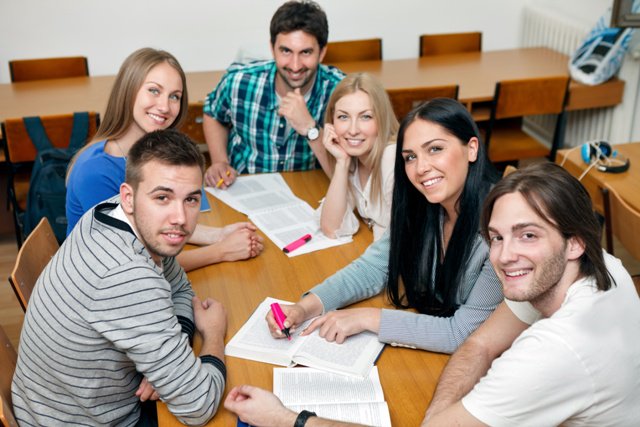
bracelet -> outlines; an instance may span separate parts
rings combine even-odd
[[[310,417],[316,416],[316,413],[310,411],[304,410],[298,414],[293,427],[304,427],[307,421]]]

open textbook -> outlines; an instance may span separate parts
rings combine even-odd
[[[327,341],[318,335],[318,330],[307,336],[300,336],[301,332],[310,321],[298,328],[291,336],[292,340],[272,338],[266,323],[265,318],[270,309],[270,304],[276,302],[284,304],[292,303],[267,297],[258,307],[248,320],[227,344],[225,350],[225,355],[238,357],[283,366],[290,366],[297,364],[332,372],[364,378],[368,375],[385,344],[379,342],[376,335],[368,332],[361,333],[350,337],[342,344]]]
[[[319,225],[314,217],[314,210],[309,204],[295,196],[280,174],[276,173],[242,176],[238,177],[233,185],[226,190],[222,190],[211,187],[206,188],[212,195],[233,208],[247,215],[252,222],[280,249],[307,234],[313,236],[309,242],[287,254],[289,257],[303,254],[351,242],[351,237],[332,239],[325,236],[319,229]]]
[[[383,394],[377,368],[375,366],[366,378],[357,378],[334,374],[310,368],[275,368],[273,374],[273,391],[280,399],[286,407],[296,412],[306,409],[315,412],[318,416],[339,421],[358,423],[370,426],[391,427],[389,410]]]

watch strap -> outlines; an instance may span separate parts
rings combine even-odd
[[[298,414],[293,427],[304,427],[307,421],[310,417],[312,417],[316,416],[316,413],[310,411],[304,410]]]

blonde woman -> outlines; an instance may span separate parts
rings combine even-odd
[[[389,225],[393,185],[395,142],[398,126],[390,101],[382,85],[370,75],[366,73],[350,74],[338,84],[329,101],[325,115],[323,145],[332,156],[330,160],[332,171],[331,181],[325,198],[320,209],[320,225],[323,233],[332,238],[350,236],[358,230],[359,223],[353,212],[355,208],[361,217],[373,231],[375,240],[380,238]]]
[[[144,134],[158,129],[178,128],[186,115],[188,103],[185,74],[175,57],[168,52],[144,47],[132,53],[122,64],[113,86],[102,122],[94,139],[77,154],[70,165],[67,177],[66,211],[68,222],[67,234],[69,234],[82,215],[96,204],[119,193],[120,185],[124,182],[126,158],[130,148]],[[262,251],[262,239],[256,234],[254,225],[247,223],[236,223],[220,228],[198,225],[189,242],[203,246],[194,250],[184,251],[177,258],[186,271],[222,261],[233,261],[257,256]]]

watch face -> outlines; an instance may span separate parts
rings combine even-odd
[[[314,140],[318,138],[319,136],[319,129],[316,127],[309,129],[307,136],[308,139],[310,140]]]

